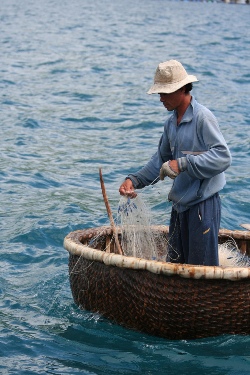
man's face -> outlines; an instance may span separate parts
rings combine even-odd
[[[185,98],[184,89],[182,88],[170,94],[162,93],[160,93],[160,100],[168,111],[172,111],[176,109],[182,104],[183,100],[184,96]]]

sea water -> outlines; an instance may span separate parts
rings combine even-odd
[[[222,228],[240,229],[240,223],[249,223],[250,201],[249,187],[250,179],[250,104],[250,51],[250,6],[215,2],[198,2],[155,0],[95,0],[91,1],[83,0],[1,0],[0,11],[1,48],[0,53],[1,116],[0,201],[1,228],[0,285],[0,373],[24,375],[35,374],[191,374],[241,375],[250,373],[250,337],[231,335],[192,341],[170,341],[125,329],[95,314],[78,309],[73,301],[68,280],[68,254],[63,248],[63,239],[70,231],[109,224],[100,188],[98,168],[102,167],[104,181],[114,217],[120,200],[118,189],[125,176],[143,166],[155,151],[168,114],[157,97],[145,94],[153,81],[154,72],[159,62],[173,58],[181,61],[190,74],[195,74],[199,80],[192,92],[198,101],[212,110],[217,117],[233,158],[232,166],[226,172],[227,184],[221,193],[222,205]],[[147,188],[140,193],[151,209],[154,221],[160,224],[168,224],[171,207],[166,198],[172,182],[168,180]]]

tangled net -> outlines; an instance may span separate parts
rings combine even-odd
[[[124,255],[147,259],[149,260],[166,261],[168,245],[167,234],[159,230],[155,230],[152,221],[152,214],[139,195],[133,199],[126,197],[121,197],[118,208],[118,216],[117,220],[121,230],[121,244],[124,254]],[[235,241],[230,238],[227,242],[218,245],[219,259],[219,265],[223,267],[250,267],[250,258],[240,252]]]
[[[152,230],[152,225],[151,218],[152,216],[141,198],[138,196],[133,199],[126,197],[121,197],[118,208],[118,220],[121,231],[121,243],[125,256],[132,256],[152,260],[160,260],[164,261],[166,259],[167,249],[167,235],[159,231]]]
[[[250,267],[250,258],[246,255],[242,254],[239,250],[236,243],[233,239],[229,239],[229,240],[222,244],[219,244],[218,250],[219,252],[219,265],[225,267]]]

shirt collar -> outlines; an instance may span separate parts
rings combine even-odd
[[[193,117],[193,115],[194,105],[195,99],[192,95],[191,101],[183,116],[181,121],[179,125],[179,126],[183,123],[189,122],[192,121]],[[175,110],[174,113],[175,111],[175,116],[177,116],[177,114]]]

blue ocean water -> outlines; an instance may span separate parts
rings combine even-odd
[[[73,230],[109,224],[100,188],[98,168],[102,167],[106,187],[112,209],[115,214],[119,201],[118,189],[126,174],[143,166],[156,149],[167,113],[156,96],[148,96],[146,92],[152,83],[154,72],[159,62],[172,58],[180,60],[191,74],[196,74],[200,82],[194,85],[193,95],[216,114],[233,156],[233,163],[226,173],[227,183],[221,194],[223,209],[221,227],[240,230],[240,223],[250,223],[249,167],[250,157],[250,53],[249,6],[223,3],[156,0],[104,0],[42,0],[1,0],[0,11],[1,48],[0,53],[0,111],[1,115],[0,168],[1,264],[0,285],[0,373],[24,375],[37,374],[189,374],[245,375],[250,373],[250,336],[226,336],[190,341],[172,341],[149,336],[122,328],[93,313],[79,310],[73,302],[68,280],[68,254],[63,248],[63,238]],[[171,182],[164,181],[140,192],[152,211],[153,219],[158,224],[168,224],[170,208],[167,197]]]

